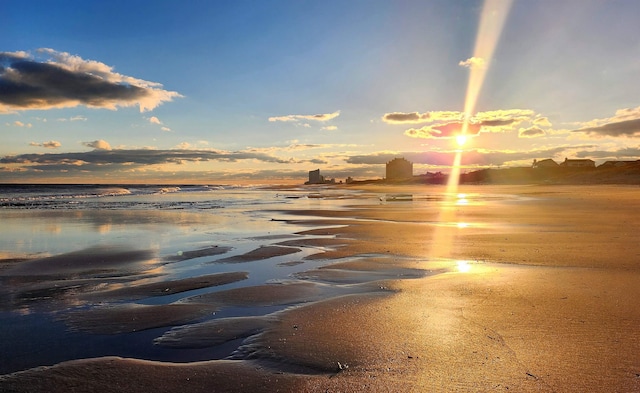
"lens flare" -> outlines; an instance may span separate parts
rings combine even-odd
[[[512,0],[485,0],[480,17],[480,22],[475,44],[473,57],[461,64],[469,67],[470,71],[464,105],[464,116],[461,133],[455,138],[460,148],[468,142],[468,132],[472,114],[474,113],[478,98],[493,54],[500,37],[503,27],[512,4]],[[462,150],[458,149],[455,154],[448,179],[445,200],[440,211],[438,219],[440,223],[451,224],[457,222],[457,210],[455,206],[460,205],[461,198],[457,198],[457,194],[462,160]],[[452,230],[456,226],[446,225],[440,225],[434,234],[432,249],[432,256],[437,257],[449,258],[455,241],[456,232]],[[466,197],[461,200],[466,201]]]

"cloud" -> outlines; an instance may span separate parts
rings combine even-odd
[[[549,121],[547,117],[537,117],[531,122],[535,125],[542,127],[551,127],[552,125],[550,121]]]
[[[338,128],[339,127],[331,125],[333,126],[326,126],[321,128],[321,130],[334,131],[338,129]]]
[[[0,113],[9,113],[22,110],[44,110],[48,109],[76,107],[81,105],[94,108],[103,108],[115,110],[119,107],[138,106],[141,112],[152,110],[161,104],[183,96],[176,92],[164,90],[161,84],[127,76],[114,72],[112,67],[97,61],[85,60],[78,56],[45,48],[37,50],[35,56],[25,52],[0,52]]]
[[[168,127],[164,126],[160,128],[162,129],[160,130],[167,132],[171,132],[172,130]]]
[[[61,122],[72,121],[70,122],[79,121],[86,121],[87,119],[88,118],[78,115],[76,116],[74,116],[68,119],[66,118],[60,118],[56,119],[56,121]],[[46,122],[46,118],[44,121]]]
[[[587,157],[593,159],[620,160],[631,160],[635,161],[640,155],[640,147],[628,147],[612,150],[603,150],[583,151],[576,153],[577,157],[583,158]]]
[[[519,137],[524,138],[532,138],[544,136],[546,134],[545,131],[538,127],[534,126],[524,129],[526,128],[521,128],[519,131]]]
[[[151,116],[153,117],[148,118],[148,121],[153,124],[162,125],[163,123],[155,116]]]
[[[61,146],[61,143],[57,141],[52,141],[54,140],[46,142],[41,143],[33,142],[29,143],[30,146],[34,146],[48,148],[53,149],[57,148]]]
[[[412,128],[405,131],[404,135],[415,138],[423,138],[427,139],[434,138],[449,138],[460,134],[463,127],[463,122],[452,122],[438,125],[425,126],[418,129]],[[477,135],[481,129],[481,124],[469,123],[466,134],[469,135]]]
[[[597,127],[592,127],[575,130],[577,132],[581,132],[597,136],[611,136],[615,137],[626,136],[640,136],[640,119],[635,119],[631,120],[610,123]]]
[[[111,147],[109,143],[103,140],[95,140],[97,141],[87,142],[86,142],[81,143],[85,146],[93,148],[99,150],[111,150]]]
[[[168,150],[134,149],[110,149],[108,142],[98,141],[82,143],[86,146],[95,148],[95,150],[84,152],[34,154],[24,154],[12,156],[6,156],[0,159],[0,163],[5,164],[23,165],[29,169],[38,171],[83,170],[100,172],[122,170],[152,165],[169,164],[183,164],[187,162],[206,162],[210,161],[229,162],[236,162],[244,160],[254,160],[262,162],[285,164],[310,162],[306,160],[284,159],[260,152],[246,151],[238,151],[234,152],[184,148]],[[186,143],[180,146],[191,146]]]
[[[339,110],[332,113],[325,114],[307,115],[287,115],[283,116],[271,117],[267,120],[270,122],[292,122],[302,120],[310,120],[324,122],[336,118],[341,114]]]
[[[464,61],[459,61],[459,66],[472,69],[484,69],[486,66],[486,62],[483,58],[477,57],[472,57]]]
[[[535,150],[521,151],[499,150],[486,150],[478,149],[466,151],[462,156],[462,165],[470,167],[499,167],[510,163],[523,161],[527,162],[539,157],[553,157],[568,149],[564,147],[554,147],[554,148]],[[451,167],[456,151],[430,151],[428,152],[386,152],[374,153],[366,155],[355,155],[347,158],[346,162],[350,164],[363,165],[383,165],[387,162],[396,157],[403,157],[415,164],[432,166],[437,167]]]
[[[18,127],[22,127],[31,128],[32,126],[32,124],[30,123],[24,123],[20,121],[14,121],[13,125]]]
[[[463,122],[465,116],[464,112],[448,111],[435,111],[426,113],[411,112],[407,113],[401,112],[394,112],[385,114],[382,118],[383,121],[390,124],[405,124],[430,122],[435,124],[430,125],[419,128],[410,128],[404,132],[405,135],[416,138],[448,138],[461,133]],[[469,122],[467,132],[468,135],[476,135],[481,132],[504,132],[513,130],[515,126],[526,121],[530,122],[534,119],[535,111],[524,109],[510,109],[508,110],[500,110],[479,112],[474,115],[469,117]]]
[[[382,116],[382,121],[389,124],[416,124],[440,121],[461,121],[464,117],[464,113],[456,111],[435,111],[431,112],[420,113],[416,112],[397,112],[387,113]]]

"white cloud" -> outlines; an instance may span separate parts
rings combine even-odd
[[[486,64],[486,60],[482,58],[478,57],[472,57],[464,61],[459,61],[459,65],[466,68],[475,69],[481,69],[485,68]]]
[[[112,149],[109,143],[103,140],[95,140],[97,141],[87,142],[83,142],[83,145],[93,148],[97,150],[110,150]]]
[[[153,124],[157,124],[160,125],[164,124],[155,116],[151,116],[153,117],[148,118],[148,121]]]
[[[13,125],[18,127],[22,127],[31,128],[32,126],[32,124],[30,123],[24,123],[20,121],[14,121]]]
[[[331,125],[333,126],[326,126],[321,128],[322,130],[333,131],[337,130],[339,128],[336,126]]]
[[[50,141],[41,143],[33,142],[29,143],[30,146],[34,146],[48,148],[53,149],[57,148],[61,146],[61,143],[57,141],[52,140]]]

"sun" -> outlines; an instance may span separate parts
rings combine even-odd
[[[468,137],[466,135],[460,134],[455,137],[458,145],[460,147],[464,146],[467,142],[468,141]]]

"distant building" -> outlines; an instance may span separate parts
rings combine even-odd
[[[635,160],[637,161],[607,161],[602,164],[597,167],[599,168],[605,168],[624,167],[638,165],[640,165],[640,160]]]
[[[403,158],[396,158],[386,163],[386,180],[394,180],[409,179],[413,177],[413,163]]]
[[[309,171],[309,180],[305,183],[306,185],[313,184],[334,184],[336,183],[335,178],[327,179],[322,175],[320,173],[320,169],[315,169],[317,170]]]
[[[556,168],[560,165],[551,159],[545,159],[538,161],[535,158],[532,165],[532,168]]]
[[[569,159],[565,158],[564,162],[563,162],[559,165],[563,167],[578,168],[595,168],[595,163],[593,160],[589,159]]]
[[[320,169],[315,169],[317,170],[309,171],[309,179],[307,183],[305,184],[321,184],[325,183],[325,181],[324,177],[320,173]]]

